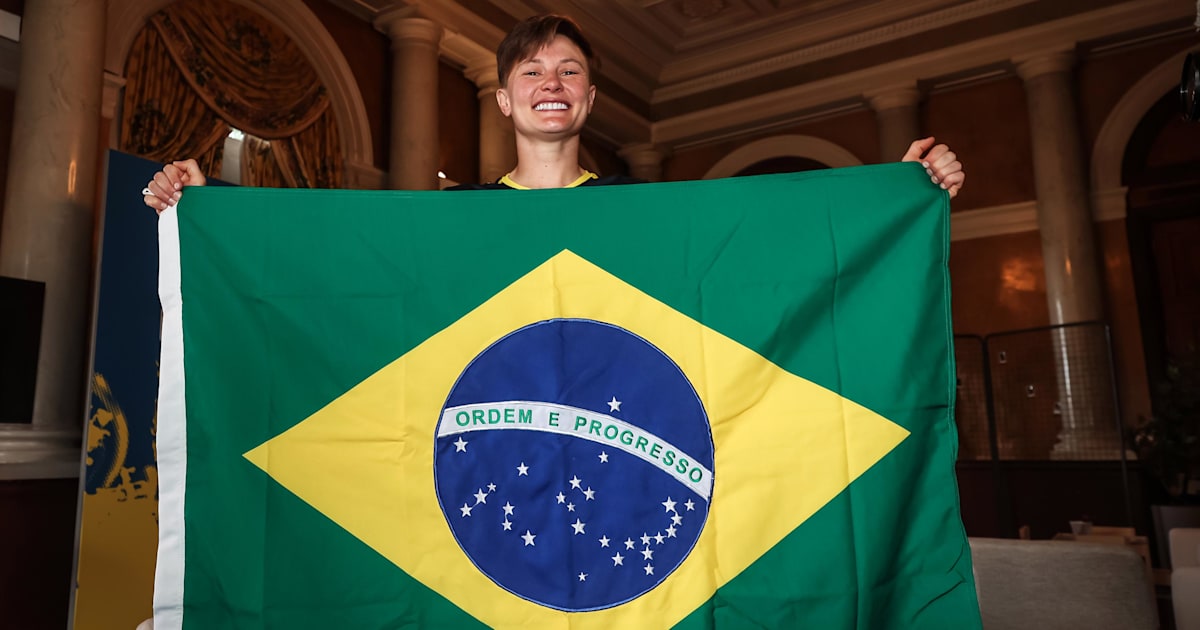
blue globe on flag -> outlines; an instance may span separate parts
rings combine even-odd
[[[436,435],[434,477],[439,504],[457,542],[478,569],[503,589],[537,604],[564,611],[590,611],[621,605],[655,588],[681,564],[694,547],[705,524],[712,496],[714,448],[708,417],[696,391],[675,362],[643,338],[609,323],[580,319],[553,319],[532,324],[508,334],[478,355],[463,371],[443,407]]]

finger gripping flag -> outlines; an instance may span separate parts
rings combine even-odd
[[[158,442],[162,525],[155,598],[156,628],[390,628],[978,628],[980,624],[954,476],[953,374],[947,269],[948,205],[919,168],[906,164],[728,180],[545,191],[440,193],[194,189],[160,220],[160,285],[164,322]]]

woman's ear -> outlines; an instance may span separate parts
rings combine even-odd
[[[507,117],[511,117],[511,103],[508,95],[504,87],[497,90],[495,94],[498,105],[502,113]]]

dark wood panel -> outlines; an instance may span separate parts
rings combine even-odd
[[[32,630],[49,629],[61,630],[67,626],[76,519],[78,480],[74,479],[0,481],[0,627]]]

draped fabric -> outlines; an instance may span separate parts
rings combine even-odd
[[[251,135],[246,135],[243,140],[241,160],[241,182],[254,182],[255,186],[271,188],[281,188],[289,186],[272,152],[272,142],[255,137]]]
[[[220,173],[224,138],[229,134],[229,125],[211,110],[183,78],[173,62],[161,37],[151,29],[144,29],[136,38],[126,65],[127,82],[121,128],[121,149],[157,161],[166,162],[185,157],[195,157],[206,174],[217,177]]]
[[[332,111],[327,109],[321,119],[306,129],[294,135],[271,143],[272,153],[278,164],[278,168],[286,180],[288,187],[305,187],[340,188],[343,184],[343,172],[340,161],[328,160],[327,156],[340,155],[340,142],[336,126],[332,118]]]
[[[247,156],[254,167],[242,170],[253,175],[242,184],[299,187],[341,187],[344,167],[328,93],[300,49],[279,29],[265,19],[226,0],[180,0],[151,17],[136,40],[126,68],[125,110],[122,121],[122,148],[161,161],[186,156],[203,156],[202,168],[211,175],[220,174],[220,147],[231,126],[270,142],[268,153],[252,142],[243,146],[260,154]]]

